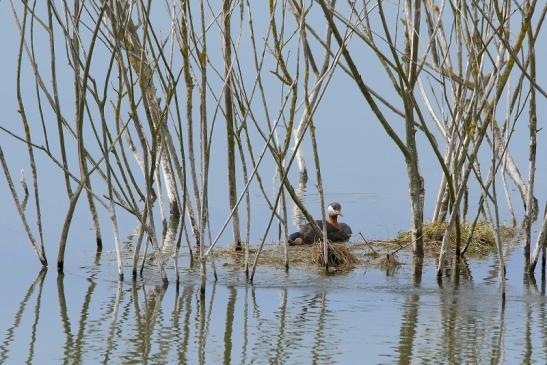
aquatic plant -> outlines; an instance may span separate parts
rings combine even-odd
[[[536,94],[547,95],[537,82],[535,49],[543,19],[536,0],[520,2],[514,10],[510,1],[460,4],[461,8],[434,3],[406,1],[402,4],[313,1],[256,2],[223,0],[217,4],[185,0],[168,4],[168,11],[156,3],[118,0],[80,2],[12,5],[13,15],[20,34],[16,70],[16,92],[22,132],[0,126],[5,133],[25,145],[32,181],[29,188],[23,178],[23,200],[12,181],[8,153],[0,149],[3,173],[28,237],[42,265],[46,266],[40,184],[36,155],[44,156],[56,166],[66,189],[67,206],[58,242],[57,269],[62,274],[71,225],[82,193],[86,198],[97,250],[101,250],[106,240],[100,218],[106,213],[111,225],[119,279],[123,279],[127,253],[122,252],[120,217],[130,218],[137,229],[135,245],[130,248],[132,278],[143,272],[149,248],[154,251],[154,265],[167,283],[167,261],[173,259],[177,281],[180,277],[178,262],[183,239],[192,263],[198,261],[204,292],[209,262],[216,278],[214,252],[225,231],[231,226],[233,245],[243,252],[245,272],[251,282],[275,221],[280,228],[284,267],[289,267],[291,253],[287,241],[290,203],[305,220],[315,225],[299,194],[311,175],[319,193],[322,220],[326,220],[321,158],[323,148],[316,139],[320,123],[315,116],[333,79],[342,75],[350,79],[390,141],[401,153],[408,179],[411,226],[407,237],[417,258],[422,256],[428,238],[440,242],[437,272],[439,279],[452,251],[456,257],[478,246],[467,232],[478,232],[497,248],[501,286],[504,282],[503,240],[505,229],[500,219],[499,181],[503,186],[506,204],[517,224],[506,176],[517,186],[525,211],[525,270],[533,272],[541,251],[545,252],[545,222],[530,263],[531,227],[539,215],[534,190],[538,125]],[[425,182],[421,173],[419,140],[435,155],[441,177],[430,225],[424,225]],[[228,209],[222,226],[214,233],[210,223],[210,184],[219,170],[226,171]],[[521,124],[524,109],[528,111],[529,147],[528,180],[522,177],[510,152],[514,129]],[[271,210],[257,250],[249,249],[253,205],[259,200]],[[323,240],[315,259],[327,269],[341,258],[353,261],[343,247]],[[379,67],[390,87],[371,85],[369,61]],[[312,147],[314,174],[309,174],[302,150],[307,137]],[[299,187],[292,184],[293,161],[297,160]],[[23,92],[22,82],[32,80],[36,93]],[[274,172],[273,193],[265,186],[265,176]],[[469,190],[480,189],[477,205],[472,203]],[[33,208],[35,223],[28,218],[28,201]],[[226,138],[219,138],[219,124],[224,123]],[[222,163],[213,158],[215,150],[222,150]],[[258,199],[249,193],[251,186],[259,191]]]

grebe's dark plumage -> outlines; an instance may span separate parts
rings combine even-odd
[[[338,202],[334,202],[328,205],[328,221],[326,222],[327,226],[327,238],[332,242],[341,242],[349,240],[352,233],[350,226],[344,223],[337,223],[338,216],[341,216],[341,206]],[[314,228],[312,224],[308,223],[301,228],[299,232],[295,232],[289,236],[289,243],[293,245],[298,244],[310,244],[321,240],[321,235]],[[320,220],[316,220],[316,223],[322,230],[324,222]]]

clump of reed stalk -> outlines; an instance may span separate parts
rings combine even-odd
[[[469,241],[467,253],[471,255],[486,255],[495,251],[496,245],[494,234],[492,227],[488,222],[484,221],[477,223],[473,229],[472,223],[467,222],[462,224],[460,230],[462,248]],[[423,233],[423,238],[426,249],[432,253],[438,252],[447,226],[447,222],[435,222],[433,223],[424,224]],[[504,240],[513,236],[515,232],[513,228],[505,226],[500,226],[502,240]],[[411,238],[410,231],[398,233],[397,240],[402,241],[409,241]],[[452,228],[449,238],[449,245],[456,245],[456,229]]]
[[[336,244],[328,244],[328,252],[327,261],[329,267],[344,267],[353,266],[357,264],[358,262],[357,258],[352,254],[345,244],[340,243]],[[314,244],[312,247],[312,263],[320,265],[324,265],[325,262],[324,257],[324,248],[322,244]]]

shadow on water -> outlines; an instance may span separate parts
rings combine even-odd
[[[10,297],[13,320],[2,333],[0,345],[0,363],[71,363],[118,363],[241,364],[264,363],[287,364],[304,362],[313,364],[354,363],[366,359],[373,363],[483,363],[544,363],[547,358],[547,334],[545,288],[545,276],[541,277],[539,288],[533,276],[521,282],[522,296],[514,287],[506,303],[502,304],[496,287],[483,279],[490,275],[487,263],[459,261],[446,275],[442,287],[434,286],[435,267],[426,261],[411,258],[409,266],[387,276],[380,270],[368,269],[364,276],[361,268],[342,276],[317,276],[294,269],[290,275],[296,275],[308,285],[297,286],[273,284],[286,274],[276,269],[266,271],[262,284],[248,285],[233,272],[211,285],[204,296],[198,289],[197,275],[184,275],[188,280],[179,286],[165,287],[161,282],[129,281],[121,283],[104,279],[111,273],[102,271],[101,260],[108,258],[99,256],[89,268],[87,277],[58,276],[42,271],[34,278],[20,300]],[[41,298],[57,297],[53,307]],[[385,355],[385,349],[391,345],[393,351]]]

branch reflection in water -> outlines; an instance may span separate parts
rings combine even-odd
[[[505,347],[505,304],[501,301],[489,301],[487,292],[482,299],[474,286],[471,270],[466,260],[457,259],[453,268],[442,281],[444,288],[440,281],[437,298],[432,298],[427,290],[421,288],[422,260],[415,258],[412,264],[411,275],[413,289],[410,289],[403,304],[399,343],[396,349],[398,353],[398,364],[420,363],[426,361],[437,363],[480,363],[485,359],[490,359],[493,364],[504,363]],[[497,302],[498,309],[489,305]],[[436,308],[438,308],[439,320],[435,315]],[[532,309],[527,305],[528,310]]]
[[[523,281],[523,296],[510,295],[505,305],[498,298],[496,284],[488,280],[488,265],[477,266],[460,260],[453,270],[445,271],[444,287],[428,286],[435,281],[421,278],[434,275],[434,266],[420,259],[412,259],[408,269],[403,268],[391,275],[356,272],[344,276],[322,277],[294,268],[289,275],[279,268],[264,273],[265,281],[247,286],[243,274],[223,276],[202,295],[197,272],[189,272],[190,281],[177,286],[164,286],[159,276],[156,281],[119,282],[105,279],[111,274],[103,271],[100,254],[85,277],[56,275],[41,271],[31,282],[18,303],[15,297],[13,321],[4,331],[0,344],[0,364],[25,362],[108,363],[250,364],[264,362],[286,364],[302,361],[315,364],[357,361],[363,357],[402,364],[426,361],[446,363],[479,362],[491,358],[492,363],[515,362],[542,362],[547,356],[547,332],[545,324],[545,278],[541,277],[541,288],[532,277]],[[395,338],[391,354],[374,353],[374,343],[388,343]],[[401,313],[399,326],[378,326],[378,321],[389,323],[388,313]],[[372,310],[379,299],[382,311]],[[360,348],[356,353],[346,348]],[[51,306],[50,297],[56,298]]]
[[[32,339],[29,348],[28,359],[32,360],[34,353],[34,344],[36,337],[36,327],[38,323],[40,311],[41,297],[42,290],[45,276],[47,272],[47,269],[42,269],[36,278],[31,284],[25,294],[18,307],[18,309],[14,316],[13,324],[7,329],[6,334],[0,346],[0,363],[5,363],[8,358],[12,343],[15,339],[15,333],[21,324],[22,319],[28,303],[32,296],[36,287],[39,286],[39,292],[37,298],[35,310],[35,315],[32,328]]]
[[[411,363],[413,351],[413,344],[415,336],[418,318],[419,294],[413,291],[410,291],[405,300],[400,330],[400,339],[398,349],[399,355],[398,364],[407,364]],[[423,264],[423,259],[415,256],[412,263],[412,284],[414,288],[419,288],[421,283]]]

